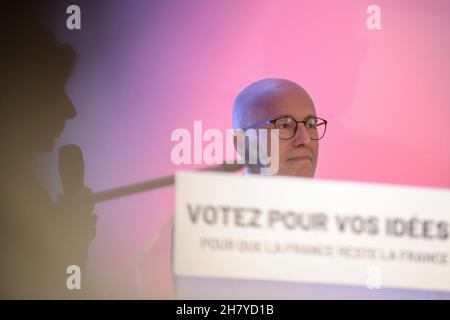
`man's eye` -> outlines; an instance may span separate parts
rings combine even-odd
[[[276,127],[279,129],[289,129],[291,126],[287,123],[283,123],[285,124],[281,124]]]
[[[306,127],[309,128],[315,129],[317,126],[317,121],[315,119],[311,119],[306,122]]]

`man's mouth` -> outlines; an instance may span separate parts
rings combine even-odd
[[[289,158],[288,161],[300,162],[303,161],[308,161],[312,162],[312,158],[308,156],[297,156],[295,157]]]
[[[64,131],[65,125],[65,121],[61,123],[60,122],[57,128],[55,128],[55,139],[59,137],[62,133]]]

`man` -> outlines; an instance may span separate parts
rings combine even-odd
[[[81,185],[71,194],[65,194],[55,204],[37,178],[34,168],[34,156],[39,153],[48,152],[54,148],[54,140],[62,133],[66,121],[76,116],[76,111],[64,88],[75,63],[75,53],[69,46],[58,43],[51,32],[38,22],[37,15],[40,7],[38,2],[16,1],[6,3],[0,19],[0,39],[2,39],[2,49],[0,53],[0,132],[0,260],[0,298],[14,299],[21,298],[73,298],[86,297],[86,263],[89,244],[95,236],[96,215],[92,215],[93,205],[91,201],[81,206],[73,206],[71,199],[91,195],[91,190]],[[81,269],[81,290],[70,290],[67,286],[67,268],[74,265]]]
[[[253,82],[241,91],[235,100],[233,107],[233,127],[238,132],[247,131],[251,129],[278,129],[277,137],[279,142],[278,175],[305,177],[313,177],[317,164],[319,148],[319,141],[325,134],[327,121],[316,116],[316,111],[312,100],[306,91],[296,83],[285,79],[270,78]],[[241,285],[238,280],[232,280],[204,279],[201,288],[197,290],[206,296],[220,295],[224,294],[215,290],[216,285],[232,290]],[[174,277],[175,290],[178,297],[184,298],[185,293],[188,297],[199,280],[195,279]],[[270,167],[271,163],[264,165],[259,161],[254,164],[249,162],[248,155],[250,142],[246,147],[245,154],[240,155],[246,159],[246,174],[261,174],[263,167]],[[256,284],[253,288],[261,287],[267,289],[264,284]],[[276,154],[275,150],[270,150],[269,144],[270,158]],[[237,146],[237,136],[235,142],[236,150],[241,150]],[[249,134],[249,140],[253,139]]]
[[[299,85],[289,80],[276,78],[270,78],[253,82],[241,91],[234,102],[233,111],[233,128],[245,130],[252,128],[278,129],[279,147],[279,164],[278,175],[306,177],[314,177],[319,151],[319,140],[325,135],[327,121],[316,116],[316,111],[312,100],[306,91]],[[247,173],[261,173],[262,163],[247,164]]]

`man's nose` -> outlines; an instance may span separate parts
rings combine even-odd
[[[299,123],[297,129],[297,131],[294,137],[293,138],[294,142],[294,146],[306,145],[308,144],[312,141],[308,132],[306,128],[303,123]]]

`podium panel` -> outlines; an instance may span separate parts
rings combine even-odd
[[[378,184],[343,182],[286,177],[238,176],[217,173],[179,172],[176,177],[176,208],[173,259],[174,285],[178,298],[276,299],[367,299],[450,299],[450,191],[445,189],[398,186]]]

